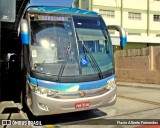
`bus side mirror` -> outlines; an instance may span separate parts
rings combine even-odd
[[[22,19],[20,25],[20,32],[22,44],[27,44],[28,46],[29,42],[29,32],[28,23],[26,19]]]
[[[115,36],[111,36],[112,44],[113,45],[123,46],[127,45],[127,36],[125,30],[121,27],[117,25],[110,25],[106,28],[108,28],[108,30],[112,30],[120,32],[119,33],[119,37]]]

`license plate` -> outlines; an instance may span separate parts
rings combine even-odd
[[[89,107],[90,106],[90,102],[79,102],[81,103],[76,103],[75,106],[75,108],[82,108]]]

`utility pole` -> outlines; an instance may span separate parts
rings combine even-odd
[[[90,0],[89,3],[89,10],[92,11],[93,11],[93,0]]]
[[[149,22],[150,18],[150,2],[151,1],[147,0],[147,36],[149,36],[150,24],[150,20]]]
[[[121,0],[121,25],[123,28],[123,0]]]
[[[123,27],[123,0],[121,0],[121,27]],[[123,50],[123,46],[119,46],[121,47],[121,50]]]

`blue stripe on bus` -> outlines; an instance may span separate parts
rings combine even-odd
[[[121,39],[121,46],[123,46],[127,45],[127,38],[122,36]]]
[[[23,44],[29,44],[29,33],[21,33],[21,39]]]
[[[98,14],[98,13],[91,11],[86,10],[82,10],[74,8],[64,8],[60,7],[62,8],[58,7],[31,7],[30,6],[29,11],[40,12],[55,12],[64,13],[77,14],[81,14],[92,15],[97,16]]]
[[[30,77],[28,78],[30,83],[36,85],[37,85],[37,79],[32,77]]]
[[[51,89],[58,91],[65,91],[70,90],[79,91],[84,90],[97,89],[102,87],[108,84],[109,84],[109,80],[111,80],[112,78],[112,80],[116,78],[116,75],[115,74],[107,78],[101,80],[89,82],[72,83],[61,83],[53,82],[42,80],[37,79],[37,82],[38,86],[46,88]],[[34,84],[36,83],[36,79],[31,77],[29,77],[29,79],[30,83]]]

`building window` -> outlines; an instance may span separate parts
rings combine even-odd
[[[110,18],[114,18],[115,16],[115,11],[111,10],[99,10],[99,13],[103,16],[109,17]]]
[[[154,21],[156,21],[160,22],[160,15],[154,15],[153,18]]]
[[[156,34],[156,37],[160,37],[160,34]]]
[[[141,13],[138,13],[128,12],[128,19],[135,20],[141,20],[141,16],[142,18]]]
[[[141,36],[141,33],[128,33],[128,35],[130,35]]]

